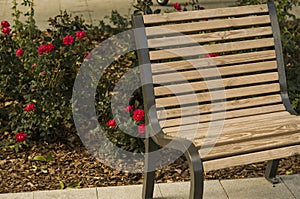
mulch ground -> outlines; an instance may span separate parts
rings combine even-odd
[[[29,147],[24,148],[17,153],[7,147],[0,147],[0,193],[26,192],[30,191],[59,189],[61,183],[69,185],[75,182],[82,182],[75,188],[80,188],[142,184],[143,178],[143,174],[138,173],[136,174],[114,170],[98,162],[84,147],[78,139],[72,146],[68,143],[58,142],[49,144],[45,143],[32,142]],[[252,177],[256,177],[263,176],[265,163],[260,163],[242,166],[213,171],[205,174],[206,179],[228,179]],[[180,158],[172,164],[156,172],[156,182],[171,182],[186,181],[190,180],[188,166],[184,158]],[[281,160],[278,172],[279,175],[300,174],[300,155]],[[8,133],[0,133],[0,142],[13,141],[13,136]],[[35,156],[41,155],[46,157],[50,151],[52,159],[48,162],[34,160]]]

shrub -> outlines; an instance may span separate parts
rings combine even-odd
[[[116,11],[112,11],[112,15],[110,18],[114,25],[107,25],[105,21],[100,21],[98,26],[87,25],[82,18],[75,16],[74,18],[66,12],[62,12],[54,18],[49,19],[50,27],[46,30],[40,30],[36,27],[34,17],[33,1],[29,0],[24,0],[20,5],[29,8],[29,12],[23,13],[19,11],[19,4],[14,0],[13,3],[13,11],[14,22],[9,22],[3,19],[1,24],[2,32],[0,35],[0,98],[0,119],[1,131],[24,132],[29,135],[31,139],[52,141],[61,138],[66,139],[66,133],[75,132],[72,116],[71,101],[73,84],[82,62],[86,56],[90,56],[89,52],[100,42],[117,33],[124,30],[128,25],[128,21],[123,17],[119,15]],[[25,16],[25,22],[21,22],[19,19],[22,14]]]

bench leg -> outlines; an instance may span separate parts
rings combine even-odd
[[[189,199],[201,199],[203,198],[204,180],[203,167],[202,162],[199,155],[198,151],[194,145],[191,145],[185,153],[185,155],[188,161],[191,174],[190,190],[190,194]]]
[[[147,138],[146,140],[145,138],[145,169],[143,185],[142,198],[145,199],[149,199],[153,198],[154,184],[155,174],[155,170],[157,159],[158,158],[149,155],[149,152],[155,151],[159,149],[159,146],[155,144],[153,140],[151,138]]]
[[[271,160],[267,162],[265,173],[265,178],[273,184],[275,184],[279,183],[279,179],[275,177],[277,176],[276,175],[279,163],[280,160],[278,159],[274,160]]]

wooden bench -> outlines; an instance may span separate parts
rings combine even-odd
[[[267,161],[266,172],[266,178],[274,183],[278,182],[275,177],[278,165],[279,159],[300,153],[300,117],[293,111],[288,97],[283,57],[278,23],[274,3],[268,2],[267,4],[181,12],[147,15],[134,15],[132,19],[135,30],[135,39],[138,50],[139,63],[141,67],[141,77],[143,84],[143,93],[147,127],[145,143],[146,148],[145,175],[143,190],[143,198],[153,198],[155,172],[153,168],[156,160],[151,153],[161,147],[167,147],[182,151],[189,162],[191,173],[191,179],[190,198],[203,198],[203,172],[218,169],[263,161]]]

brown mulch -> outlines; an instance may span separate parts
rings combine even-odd
[[[78,139],[73,146],[61,142],[51,143],[52,144],[32,142],[29,147],[22,149],[17,153],[7,147],[0,147],[0,193],[7,193],[43,190],[52,190],[60,188],[59,183],[60,181],[67,185],[77,181],[82,183],[76,188],[129,185],[141,184],[143,180],[143,174],[138,173],[136,174],[123,172],[111,169],[100,163],[91,155],[90,155]],[[214,171],[205,174],[206,179],[227,179],[253,177],[263,176],[265,162],[260,163],[236,167]],[[189,181],[189,176],[188,166],[183,158],[180,158],[172,164],[156,172],[156,182],[162,182]],[[279,175],[300,174],[300,155],[281,160],[278,172]],[[34,156],[41,155],[46,156],[50,151],[53,159],[48,162],[44,162],[33,160]],[[13,136],[8,133],[0,133],[0,142],[13,141]],[[44,168],[43,171],[39,168]]]

